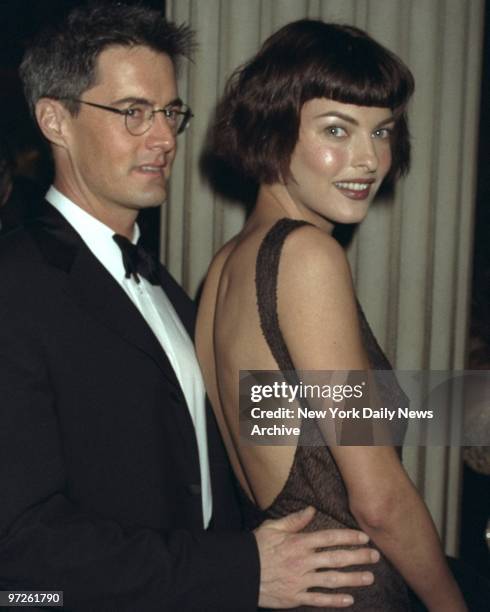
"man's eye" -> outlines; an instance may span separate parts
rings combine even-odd
[[[165,110],[165,117],[169,120],[173,122],[177,120],[179,113],[179,109],[177,108],[168,108],[166,109]]]
[[[125,112],[128,117],[138,119],[143,117],[145,113],[145,108],[141,106],[132,106],[125,110]]]

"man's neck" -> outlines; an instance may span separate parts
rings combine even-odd
[[[124,236],[131,240],[133,236],[135,224],[137,216],[137,212],[132,210],[119,208],[115,209],[108,206],[104,206],[103,203],[94,198],[88,197],[79,190],[71,188],[70,185],[56,177],[52,185],[63,195],[80,208],[114,231],[116,233]]]

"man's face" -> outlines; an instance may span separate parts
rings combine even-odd
[[[104,215],[117,215],[124,209],[135,211],[162,204],[166,197],[166,183],[169,177],[176,150],[176,139],[164,115],[157,112],[151,127],[144,135],[133,136],[126,130],[124,116],[82,104],[78,116],[70,118],[67,145],[69,164],[68,172],[71,193],[80,205]],[[129,47],[115,46],[104,50],[98,57],[96,84],[80,96],[82,100],[121,109],[127,108],[136,101],[146,101],[154,108],[163,108],[178,98],[173,64],[168,56],[143,46]]]

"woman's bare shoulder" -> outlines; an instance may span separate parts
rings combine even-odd
[[[279,268],[278,283],[278,314],[282,332],[293,362],[298,369],[313,370],[362,369],[365,364],[365,357],[360,333],[355,295],[348,261],[343,249],[332,236],[315,227],[304,226],[291,233],[285,242]]]
[[[230,256],[236,248],[238,240],[236,236],[230,240],[220,247],[213,257],[210,263],[207,274],[207,279],[212,279],[220,276],[224,267]]]
[[[281,276],[292,280],[294,284],[300,283],[306,287],[312,283],[312,287],[321,290],[317,283],[328,280],[328,284],[351,285],[351,275],[350,268],[346,254],[343,248],[336,239],[326,232],[312,225],[306,225],[296,229],[287,236],[281,256],[280,270]]]

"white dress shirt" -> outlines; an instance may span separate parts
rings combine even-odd
[[[125,292],[144,318],[163,348],[174,370],[183,392],[195,428],[199,457],[201,481],[203,519],[204,527],[208,526],[212,513],[212,498],[207,441],[205,403],[205,388],[193,344],[175,310],[161,286],[152,284],[141,276],[138,284],[133,276],[126,278],[120,249],[113,239],[114,231],[78,206],[51,185],[45,198],[57,209],[77,232],[93,254],[114,278]],[[136,245],[140,235],[140,230],[135,223],[132,241]]]

